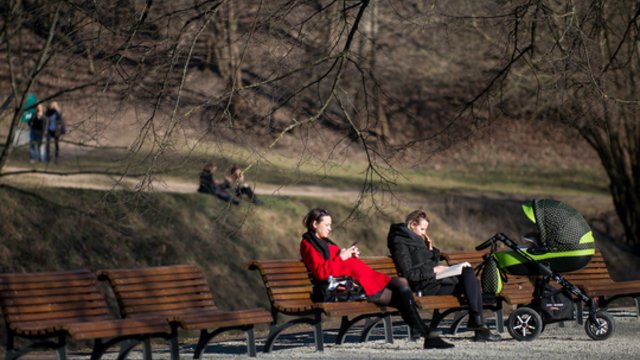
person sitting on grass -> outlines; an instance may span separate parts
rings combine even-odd
[[[213,161],[205,165],[199,177],[200,181],[199,187],[197,191],[201,193],[206,193],[211,194],[227,202],[229,202],[235,205],[239,205],[240,201],[232,196],[219,185],[214,179],[214,174],[217,168],[216,164]]]
[[[244,175],[242,169],[238,164],[234,164],[227,173],[224,177],[224,182],[222,185],[225,190],[233,191],[238,198],[242,198],[242,195],[246,195],[254,204],[258,205],[262,204],[262,201],[258,200],[249,184],[245,183]]]

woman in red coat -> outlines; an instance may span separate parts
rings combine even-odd
[[[422,335],[425,339],[424,348],[446,348],[454,347],[437,336],[428,337],[428,331],[418,313],[408,281],[404,278],[398,277],[393,278],[372,269],[359,259],[359,250],[355,244],[347,248],[340,248],[328,238],[332,228],[332,221],[330,213],[323,209],[316,208],[311,210],[305,217],[303,222],[307,230],[300,245],[302,259],[308,269],[317,281],[324,281],[330,276],[350,276],[360,284],[366,293],[368,301],[384,306],[390,305],[398,309],[403,319],[411,328],[413,334]],[[323,301],[317,291],[320,286],[314,286],[314,301]]]

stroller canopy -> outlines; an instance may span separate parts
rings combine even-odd
[[[547,199],[537,199],[522,205],[525,214],[537,226],[536,243],[526,248],[520,248],[533,262],[520,255],[518,251],[504,251],[493,253],[500,269],[508,273],[518,275],[533,275],[538,274],[539,268],[536,263],[543,261],[548,265],[553,272],[565,272],[578,270],[586,266],[595,252],[595,243],[593,234],[585,219],[573,208],[559,201]]]
[[[568,205],[556,200],[546,199],[537,199],[522,205],[525,214],[530,220],[536,224],[539,234],[539,246],[548,248],[551,252],[559,252],[592,249],[596,249],[593,234],[588,224],[581,214],[576,210]]]

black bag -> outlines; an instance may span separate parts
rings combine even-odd
[[[366,300],[366,295],[363,288],[353,279],[347,276],[343,277],[334,277],[330,276],[326,281],[318,282],[316,284],[320,289],[319,293],[315,297],[314,301],[329,302],[338,302],[359,301]]]
[[[539,307],[543,321],[547,322],[554,321],[569,320],[574,318],[574,313],[575,305],[571,298],[563,291],[559,290],[560,291],[551,291],[541,295]]]

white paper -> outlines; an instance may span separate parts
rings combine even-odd
[[[464,267],[471,267],[470,263],[468,262],[462,262],[464,263],[460,263],[452,265],[443,270],[443,271],[436,273],[436,279],[441,279],[454,276],[457,276],[461,274]]]

